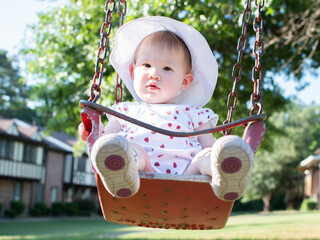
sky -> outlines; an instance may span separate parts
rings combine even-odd
[[[58,6],[67,2],[67,0],[16,0],[12,1],[4,0],[0,0],[0,49],[3,49],[7,51],[9,56],[17,55],[19,43],[23,38],[25,29],[28,24],[32,24],[37,22],[37,13],[48,11],[52,7]],[[305,103],[309,104],[313,101],[320,105],[320,75],[317,79],[307,74],[305,78],[311,84],[303,90],[298,92],[295,88],[298,85],[291,81],[284,81],[285,77],[280,77],[276,78],[281,87],[285,90],[284,94],[287,96],[295,95]],[[22,71],[21,75],[25,75]]]

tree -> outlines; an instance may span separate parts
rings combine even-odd
[[[26,46],[31,46],[24,49],[23,53],[27,56],[33,56],[28,62],[29,70],[34,76],[38,83],[33,88],[34,96],[38,102],[42,103],[41,113],[48,122],[48,126],[54,129],[64,129],[69,133],[76,133],[76,125],[80,122],[78,100],[87,98],[86,93],[91,83],[91,78],[94,72],[95,58],[95,53],[99,45],[99,31],[105,16],[103,12],[104,7],[101,2],[83,0],[81,1],[71,1],[69,5],[54,9],[48,13],[39,15],[39,23],[32,27],[33,35],[27,39]],[[228,93],[232,87],[231,73],[237,57],[236,45],[241,32],[241,27],[237,22],[244,7],[237,3],[232,7],[229,1],[151,1],[128,1],[128,10],[126,21],[130,21],[134,18],[147,15],[161,15],[173,17],[192,25],[204,34],[218,59],[220,69],[219,82],[214,93],[214,97],[208,105],[221,115],[221,123],[226,116],[226,105]],[[243,77],[238,87],[238,108],[234,115],[235,119],[248,115],[247,103],[252,90],[251,71],[254,63],[248,49],[243,60]],[[269,100],[265,103],[266,112],[269,113],[271,108],[281,108],[285,102],[278,87],[268,75],[265,79],[264,85],[270,86],[264,91],[264,97]],[[112,105],[114,82],[113,84],[114,74],[109,64],[105,64],[107,80],[103,86],[103,105]],[[117,25],[119,20],[116,11],[113,15],[113,26]],[[113,42],[111,35],[109,43],[112,47]],[[130,95],[125,94],[125,99]],[[116,27],[111,33],[114,34]]]
[[[27,105],[27,101],[29,97],[29,89],[26,84],[24,80],[20,75],[18,68],[14,67],[15,60],[7,57],[7,52],[0,50],[0,116],[2,117],[11,118],[16,117],[26,121],[31,122],[36,119],[35,112],[30,109]]]
[[[259,151],[258,152],[255,159],[255,164],[252,175],[250,186],[244,198],[245,201],[263,198],[266,210],[271,210],[270,205],[271,198],[280,193],[284,192],[292,174],[297,173],[297,168],[300,162],[320,147],[320,107],[314,104],[308,105],[301,104],[296,100],[289,104],[286,110],[280,112],[274,113],[270,120],[274,125],[279,133],[274,138],[272,149]]]

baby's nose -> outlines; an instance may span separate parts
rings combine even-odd
[[[150,68],[149,71],[149,78],[152,79],[158,79],[159,81],[160,77],[160,76],[158,72],[157,68],[153,67],[154,68]]]

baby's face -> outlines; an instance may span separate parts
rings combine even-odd
[[[136,63],[131,66],[130,69],[131,76],[134,82],[134,88],[139,97],[144,101],[150,103],[155,104],[174,103],[176,98],[180,92],[188,88],[193,80],[192,74],[187,74],[185,57],[182,50],[171,50],[154,46],[145,46],[149,43],[143,43],[136,57]]]

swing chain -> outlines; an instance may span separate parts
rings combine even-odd
[[[95,66],[95,73],[92,80],[92,84],[90,90],[90,96],[89,101],[96,102],[100,99],[101,95],[101,84],[103,75],[104,67],[104,60],[106,59],[108,48],[107,49],[108,38],[111,32],[112,26],[111,22],[111,18],[115,8],[115,1],[113,0],[108,0],[107,2],[106,0],[104,11],[106,12],[106,16],[105,20],[102,24],[100,31],[100,37],[101,35],[100,44],[97,54],[97,58]]]
[[[236,63],[233,67],[232,74],[233,85],[232,90],[229,94],[228,96],[227,105],[228,110],[227,119],[222,123],[225,124],[230,123],[232,118],[233,112],[235,110],[237,103],[238,97],[236,93],[236,90],[239,82],[241,78],[242,68],[241,61],[247,45],[247,32],[248,26],[251,16],[251,0],[247,0],[246,8],[244,9],[242,17],[242,29],[241,34],[238,40],[237,49],[238,54]],[[224,135],[228,135],[232,133],[232,129],[231,129],[227,131],[224,131]]]
[[[118,14],[120,18],[119,22],[119,26],[120,28],[123,24],[125,15],[126,15],[127,9],[127,4],[126,0],[120,0],[118,3]],[[115,96],[115,102],[118,103],[122,101],[123,91],[122,81],[117,73],[116,79]]]
[[[263,30],[263,19],[261,15],[261,10],[264,6],[264,0],[260,0],[261,2],[262,3],[258,4],[258,0],[255,0],[255,5],[257,9],[256,16],[255,16],[253,28],[256,33],[256,40],[254,43],[253,48],[253,52],[255,56],[255,65],[252,70],[252,80],[254,84],[253,91],[250,98],[251,104],[252,107],[250,112],[250,116],[254,115],[255,111],[257,111],[257,114],[261,114],[263,109],[262,100],[262,98],[260,92],[261,86],[263,81],[262,77],[261,58],[264,53],[264,47],[263,43],[261,39],[261,34]]]

